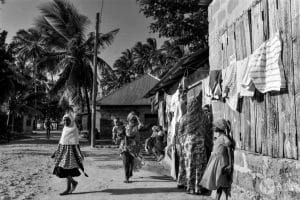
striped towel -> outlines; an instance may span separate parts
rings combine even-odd
[[[280,38],[278,33],[275,36],[263,44],[261,48],[260,54],[258,54],[255,60],[251,65],[250,77],[258,91],[265,93],[271,91],[280,91],[280,89],[286,87],[286,83],[283,72],[282,67],[281,59],[280,57],[282,48]]]
[[[266,61],[265,54],[265,43],[263,43],[260,47],[255,50],[249,57],[249,61],[245,71],[245,73],[241,83],[243,90],[254,91],[254,83],[251,75],[251,71],[252,73],[253,69],[262,68],[265,66],[265,59]]]
[[[249,64],[248,66],[249,61],[249,57],[246,57],[245,59],[237,61],[236,65],[237,67],[237,72],[236,70],[237,76],[237,92],[239,97],[246,96],[250,96],[250,97],[254,96],[255,87],[254,86],[251,81],[249,76],[250,70]],[[251,83],[248,87],[247,83],[249,82]]]

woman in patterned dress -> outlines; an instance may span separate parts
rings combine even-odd
[[[133,174],[133,170],[140,152],[141,145],[140,142],[140,136],[139,131],[142,126],[142,124],[140,121],[138,116],[133,112],[129,113],[129,114],[127,118],[128,123],[126,127],[126,134],[125,138],[121,141],[120,147],[121,155],[123,160],[123,164],[125,173],[125,178],[124,183],[129,183],[129,179]]]
[[[187,118],[187,126],[186,137],[184,145],[184,150],[186,154],[185,158],[185,162],[187,183],[187,194],[199,194],[203,192],[203,188],[201,187],[200,182],[207,164],[207,159],[208,161],[205,145],[206,136],[210,131],[208,119],[205,114],[202,108],[202,97],[201,92],[197,97],[193,99],[193,100],[188,107]]]
[[[176,147],[176,151],[178,152],[179,156],[179,165],[177,181],[177,188],[182,189],[180,188],[185,188],[187,183],[186,178],[186,171],[185,162],[186,154],[184,148],[184,144],[186,136],[186,127],[187,123],[186,118],[186,114],[184,114],[180,120],[179,125],[179,127],[177,133],[175,137]]]
[[[81,175],[79,168],[84,171],[82,162],[83,160],[83,156],[80,149],[79,144],[79,132],[77,127],[75,123],[75,118],[72,113],[67,113],[69,114],[65,114],[63,118],[64,126],[57,151],[51,156],[55,158],[55,165],[54,169],[53,174],[60,178],[67,178],[67,189],[59,195],[66,195],[72,193],[76,189],[78,182],[73,179],[73,177],[77,177]]]

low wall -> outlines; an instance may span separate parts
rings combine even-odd
[[[232,199],[282,199],[286,200],[293,199],[300,199],[300,161],[289,159],[282,159],[272,158],[268,156],[264,156],[239,150],[236,150],[235,153],[234,176],[234,187]]]

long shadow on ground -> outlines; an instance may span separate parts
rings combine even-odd
[[[176,188],[173,187],[169,188],[165,188],[157,187],[155,188],[133,188],[115,189],[108,189],[102,190],[102,192],[109,193],[111,193],[111,195],[117,195],[134,194],[145,194],[162,193],[179,192],[181,191]]]

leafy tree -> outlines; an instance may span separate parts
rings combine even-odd
[[[11,68],[10,66],[13,60],[13,59],[12,55],[7,46],[6,41],[7,32],[3,30],[0,34],[0,88],[1,92],[0,97],[0,105],[4,102],[14,93],[15,89],[15,85],[16,81],[14,72]]]
[[[159,36],[173,39],[176,45],[181,45],[188,46],[191,51],[195,51],[200,48],[207,47],[208,43],[208,30],[207,11],[207,7],[202,6],[199,4],[199,0],[181,0],[183,1],[175,0],[137,0],[140,7],[140,11],[148,18],[152,18],[153,21],[150,25],[150,30],[155,33],[159,33]]]

